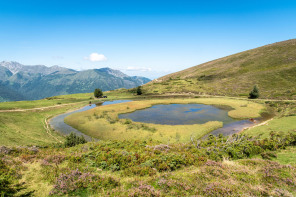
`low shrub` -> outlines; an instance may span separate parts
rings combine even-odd
[[[87,188],[91,192],[99,188],[113,188],[117,186],[119,186],[119,182],[111,177],[107,177],[107,178],[92,174],[88,172],[86,173],[80,172],[77,168],[77,170],[72,171],[69,173],[63,174],[63,173],[57,178],[53,189],[51,190],[50,195],[56,195],[73,194],[73,193]]]
[[[19,183],[19,178],[20,180],[21,176],[17,170],[9,166],[12,164],[10,160],[9,164],[8,164],[0,158],[0,196],[16,196],[17,193],[25,189],[24,183]],[[29,196],[34,192],[32,191],[25,191],[27,192],[23,193],[23,196]]]
[[[87,142],[83,136],[81,135],[82,136],[78,136],[72,132],[71,134],[66,137],[66,141],[64,142],[64,146],[67,147],[71,147],[75,146],[79,144],[83,144]]]
[[[269,151],[261,153],[261,157],[264,159],[272,160],[270,159],[274,158],[278,158],[277,157],[276,153]]]

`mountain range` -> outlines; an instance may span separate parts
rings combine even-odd
[[[29,66],[23,65],[17,62],[12,62],[2,61],[0,64],[0,101],[36,100],[57,95],[93,92],[95,88],[99,88],[105,91],[121,88],[133,88],[144,84],[150,81],[148,78],[136,76],[128,76],[120,71],[109,68],[93,69],[81,71],[78,71],[71,69],[58,66],[47,67],[43,65],[37,65]]]

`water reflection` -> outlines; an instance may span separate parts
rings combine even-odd
[[[184,125],[201,124],[205,123],[209,121],[220,121],[226,124],[238,121],[228,116],[228,110],[219,108],[214,106],[201,104],[170,104],[168,105],[155,105],[151,107],[142,110],[138,110],[134,112],[125,114],[120,114],[118,118],[125,119],[130,119],[136,122],[152,123],[156,124],[171,125]]]

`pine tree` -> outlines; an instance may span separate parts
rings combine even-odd
[[[138,86],[137,89],[137,95],[141,95],[142,93],[142,91],[141,86]]]
[[[260,97],[258,96],[260,96],[258,87],[256,85],[252,88],[254,89],[249,93],[249,98],[251,99],[255,99]]]

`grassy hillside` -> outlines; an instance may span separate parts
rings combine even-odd
[[[200,94],[222,95],[233,96],[247,96],[248,94],[256,83],[259,87],[262,98],[296,99],[296,39],[293,39],[268,45],[229,56],[212,61],[196,66],[187,69],[182,71],[167,75],[151,82],[144,86],[145,93],[150,94],[179,93],[190,92]]]

